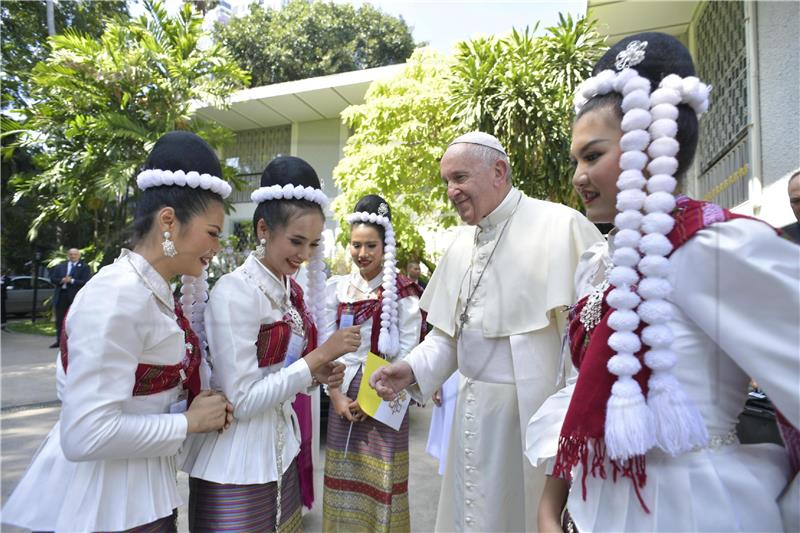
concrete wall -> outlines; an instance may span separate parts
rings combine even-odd
[[[757,69],[760,97],[760,124],[762,163],[763,189],[760,217],[780,226],[793,222],[794,218],[789,207],[787,192],[788,176],[800,167],[800,38],[797,33],[800,26],[800,3],[793,2],[761,1],[756,3],[758,58]]]
[[[295,123],[293,129],[292,154],[305,160],[316,170],[318,175],[323,182],[323,190],[331,199],[340,193],[333,183],[332,174],[341,157],[341,151],[346,139],[341,139],[341,128],[339,119]]]

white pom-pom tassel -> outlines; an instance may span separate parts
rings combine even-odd
[[[614,245],[618,248],[627,247],[634,248],[638,247],[641,239],[641,235],[636,229],[620,229],[614,237]]]
[[[677,132],[677,123],[675,120],[667,119],[659,119],[651,123],[648,129],[653,139],[657,139],[663,137],[669,137],[674,138]]]
[[[677,180],[669,174],[654,174],[647,181],[647,189],[649,193],[660,192],[666,192],[672,194],[677,186]]]
[[[616,265],[634,268],[638,265],[640,258],[640,253],[633,248],[624,247],[622,248],[617,248],[614,252],[612,258],[613,264]]]
[[[629,169],[621,172],[617,181],[617,186],[619,190],[638,189],[642,189],[646,185],[646,180],[641,170]]]
[[[610,328],[617,332],[634,332],[639,325],[640,319],[636,311],[625,309],[618,309],[610,314],[608,323]]]
[[[654,255],[667,256],[672,250],[672,243],[663,235],[655,233],[651,233],[642,237],[639,246],[639,250],[646,255]]]
[[[619,165],[622,170],[628,170],[632,169],[636,170],[640,170],[644,169],[648,162],[648,158],[645,153],[638,151],[630,151],[626,152],[623,152],[621,156]]]
[[[649,110],[650,104],[649,94],[645,90],[637,89],[624,96],[621,106],[623,113],[628,112],[629,110],[637,108],[642,109]]]
[[[695,404],[688,398],[682,386],[671,373],[655,371],[651,375],[648,384],[648,406],[654,423],[656,444],[664,451],[674,456],[687,452],[696,447],[703,447],[707,445],[709,439],[705,423]]]
[[[625,132],[636,130],[647,130],[651,122],[651,115],[648,111],[641,109],[633,109],[625,113],[621,122],[621,129]]]
[[[656,158],[664,156],[675,157],[679,150],[679,143],[674,138],[668,137],[661,137],[652,141],[647,148],[647,152],[651,158]]]
[[[638,76],[633,77],[625,82],[622,88],[622,92],[623,96],[626,96],[634,91],[641,90],[649,94],[651,89],[651,84],[649,80],[643,77],[636,75]]]
[[[608,279],[611,284],[617,287],[628,285],[634,285],[639,281],[639,277],[635,269],[624,266],[615,266],[609,274]]]
[[[648,300],[657,299],[666,299],[671,295],[672,287],[668,280],[663,278],[644,278],[639,283],[638,288],[638,292],[641,297]]]
[[[643,342],[652,348],[659,349],[665,349],[670,346],[674,339],[673,333],[670,327],[666,324],[652,324],[643,329],[641,337]]]
[[[618,353],[622,352],[635,353],[641,350],[641,341],[637,335],[630,331],[616,331],[609,336],[608,345]],[[615,314],[618,311],[614,311]]]
[[[666,212],[651,212],[643,218],[641,227],[642,231],[648,234],[653,233],[659,233],[665,235],[669,234],[673,229],[675,222],[674,218]]]
[[[647,195],[644,191],[633,189],[629,189],[625,190],[621,190],[617,195],[616,206],[618,211],[626,211],[631,210],[638,211],[642,209]]]
[[[623,287],[621,287],[610,290],[607,300],[610,306],[617,310],[626,309],[635,309],[640,304],[641,300],[640,296],[635,292]]]
[[[645,322],[649,324],[664,324],[670,321],[673,317],[672,307],[666,300],[656,299],[642,301],[637,309],[638,316]]]
[[[623,134],[619,142],[620,147],[624,152],[635,151],[643,152],[647,148],[650,141],[650,134],[645,130],[634,130]]]
[[[634,355],[622,353],[611,357],[607,363],[607,367],[610,372],[616,375],[625,375],[632,376],[641,370],[641,363]]]
[[[673,157],[661,156],[651,161],[647,166],[648,172],[652,175],[662,174],[669,175],[674,175],[678,167],[678,161]]]
[[[675,197],[671,194],[666,192],[654,192],[647,197],[643,203],[644,210],[648,213],[660,212],[663,213],[669,213],[673,211],[676,205]]]
[[[667,119],[671,120],[676,121],[679,115],[678,109],[675,105],[669,104],[658,104],[651,108],[650,112],[654,121],[662,119]]]
[[[671,263],[668,258],[661,255],[644,255],[637,266],[641,273],[648,277],[652,277],[667,278],[672,272]]]
[[[626,229],[637,230],[640,226],[643,216],[641,212],[637,211],[625,211],[617,213],[613,222],[618,229]]]
[[[655,439],[652,416],[638,383],[631,376],[620,376],[612,387],[612,393],[607,403],[604,438],[608,455],[611,459],[624,460],[638,455],[642,455],[654,445]]]

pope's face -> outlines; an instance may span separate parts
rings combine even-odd
[[[499,159],[490,165],[471,149],[471,145],[463,143],[450,146],[441,160],[440,167],[441,176],[447,187],[447,194],[462,220],[469,225],[475,225],[494,210],[502,201],[507,191],[506,170],[506,163]]]

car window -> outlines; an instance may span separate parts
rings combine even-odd
[[[52,283],[48,280],[39,278],[38,283],[38,288],[41,289],[52,289],[53,287]]]
[[[30,278],[19,278],[12,280],[11,285],[15,289],[13,290],[18,290],[31,289],[31,283]]]

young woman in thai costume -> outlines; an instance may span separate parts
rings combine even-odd
[[[323,531],[410,531],[408,495],[408,412],[398,431],[364,414],[356,400],[368,351],[389,361],[401,360],[419,341],[423,323],[419,305],[420,287],[411,279],[397,272],[395,257],[396,247],[389,206],[380,196],[368,195],[361,199],[347,218],[350,228],[349,251],[358,271],[349,275],[332,277],[327,286],[325,334],[330,335],[345,324],[356,324],[362,332],[360,345],[339,359],[347,366],[342,387],[327,387],[331,402],[328,421],[323,506]]]
[[[202,364],[202,307],[205,301],[205,269],[219,249],[219,238],[224,219],[223,200],[232,190],[221,178],[221,168],[213,149],[199,137],[189,132],[170,132],[158,140],[136,180],[141,191],[137,198],[133,251],[124,250],[114,263],[101,269],[79,293],[66,318],[57,367],[57,386],[62,405],[60,417],[1,513],[5,522],[40,531],[176,531],[174,511],[181,503],[176,480],[175,456],[188,433],[222,430],[232,409],[223,396],[200,390],[199,368]],[[170,280],[183,273],[183,307],[173,299]]]
[[[316,173],[308,163],[296,157],[280,156],[269,162],[261,177],[261,187],[251,195],[257,205],[253,218],[255,232],[260,244],[238,269],[221,277],[213,289],[206,312],[212,379],[212,385],[226,392],[234,406],[235,421],[226,433],[201,436],[188,442],[181,467],[190,474],[189,526],[192,531],[295,531],[301,529],[301,483],[311,483],[310,477],[303,478],[298,461],[302,438],[298,418],[292,405],[297,395],[322,383],[340,384],[344,367],[331,362],[358,346],[361,339],[357,328],[343,329],[318,346],[316,318],[322,315],[325,279],[323,269],[321,236],[324,225],[323,209],[328,202]],[[305,261],[309,261],[309,288],[307,298],[292,277]]]
[[[800,381],[800,251],[762,221],[734,214],[718,206],[673,193],[691,163],[698,140],[698,117],[707,110],[710,88],[697,79],[689,52],[675,38],[659,33],[645,33],[623,39],[606,53],[578,92],[571,153],[577,167],[572,181],[592,222],[614,222],[608,245],[585,252],[576,278],[585,295],[572,310],[568,340],[578,380],[549,399],[532,418],[528,428],[528,457],[533,462],[555,455],[554,467],[539,507],[540,531],[560,531],[559,516],[565,502],[577,531],[781,531],[784,527],[780,498],[792,474],[786,450],[775,444],[740,445],[734,429],[745,402],[750,378],[756,379],[793,427],[800,421],[797,385]]]

